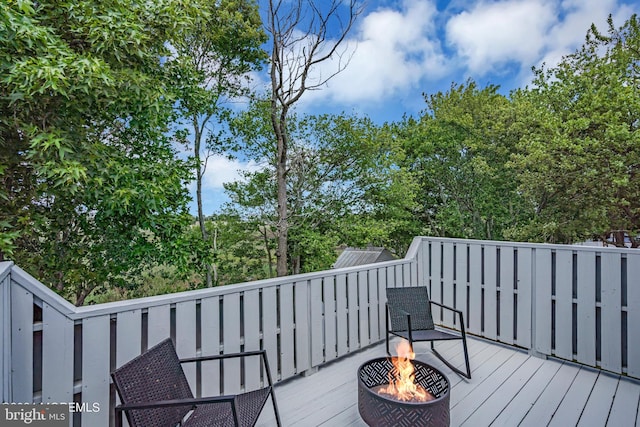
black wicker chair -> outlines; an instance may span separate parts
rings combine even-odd
[[[471,375],[463,315],[461,311],[429,300],[427,288],[423,286],[418,287],[396,288],[390,288],[386,290],[387,299],[386,322],[386,353],[391,354],[389,348],[389,336],[392,334],[407,339],[413,348],[413,342],[430,341],[432,351],[441,361],[456,373],[470,380]],[[455,367],[449,362],[435,349],[434,342],[442,340],[462,340],[466,368],[466,372]],[[451,311],[457,314],[459,318],[460,331],[436,329],[432,318],[431,305],[435,305]]]
[[[116,427],[122,426],[122,412],[126,413],[130,427],[163,427],[180,425],[186,427],[205,427],[254,426],[267,400],[271,396],[277,426],[281,425],[265,350],[259,351],[191,358],[179,360],[171,339],[166,339],[111,373],[117,391],[122,403],[115,408]],[[266,381],[263,388],[236,395],[194,398],[181,364],[240,357],[262,357]]]

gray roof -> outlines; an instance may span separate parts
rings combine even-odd
[[[341,268],[387,261],[397,259],[391,252],[384,248],[369,248],[365,249],[351,248],[346,248],[339,256],[332,268]]]

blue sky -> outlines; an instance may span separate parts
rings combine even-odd
[[[365,115],[380,123],[400,120],[404,114],[418,116],[424,107],[423,93],[429,94],[447,90],[453,82],[460,84],[471,78],[483,87],[488,84],[500,85],[502,94],[508,95],[511,90],[526,86],[532,79],[531,67],[543,64],[553,66],[565,55],[573,52],[583,44],[588,29],[592,23],[605,32],[607,16],[612,13],[616,26],[620,26],[634,13],[640,13],[640,0],[450,0],[368,0],[344,47],[352,54],[348,67],[330,81],[324,89],[305,93],[298,106],[300,112],[317,113],[344,112]],[[258,168],[255,164],[215,156],[209,160],[203,188],[205,215],[213,214],[228,198],[223,194],[222,183],[240,178],[238,170]],[[316,72],[326,75],[336,69],[336,63],[326,62]],[[256,87],[267,85],[266,71],[253,79]]]

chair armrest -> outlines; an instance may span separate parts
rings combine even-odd
[[[200,404],[213,403],[234,403],[234,396],[215,396],[213,397],[190,398],[184,399],[178,399],[166,400],[151,402],[143,402],[124,404],[117,405],[115,409],[118,411],[141,410],[146,409],[154,409],[167,407],[184,406],[195,406]]]
[[[213,397],[206,397],[168,400],[152,402],[144,402],[124,404],[117,405],[115,408],[115,426],[120,427],[123,425],[122,420],[122,413],[126,411],[152,409],[172,407],[183,406],[189,406],[192,408],[200,404],[221,403],[230,403],[232,406],[232,410],[235,414],[234,396],[217,396]]]
[[[458,313],[462,313],[462,311],[457,309],[455,309],[446,305],[432,301],[429,302],[432,304],[434,304],[445,309]]]
[[[255,351],[251,351],[245,352],[224,354],[216,355],[202,356],[187,358],[180,359],[180,363],[190,363],[202,361],[219,360],[230,358],[246,357],[255,356],[262,356],[267,353],[263,350],[259,350]]]
[[[430,303],[451,311],[458,315],[460,324],[460,330],[462,334],[463,337],[466,337],[466,333],[465,329],[463,312],[461,310],[455,309],[446,305],[432,301],[430,301]]]
[[[273,382],[269,365],[266,352],[265,350],[258,350],[254,351],[250,351],[237,353],[222,354],[218,355],[202,356],[180,359],[180,363],[189,363],[206,361],[221,360],[233,358],[239,358],[255,356],[260,356],[265,369],[269,386],[273,386]]]

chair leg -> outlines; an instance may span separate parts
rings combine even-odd
[[[276,425],[279,427],[281,427],[282,426],[276,401],[275,396],[272,389],[271,396],[271,398],[275,415],[276,421]]]
[[[386,340],[386,351],[388,356],[391,356],[389,345],[389,311],[387,305],[385,308],[385,320]]]
[[[389,333],[387,329],[386,336],[386,351],[388,356],[391,356],[389,345]]]
[[[462,339],[465,358],[466,372],[459,369],[454,366],[441,355],[435,348],[433,340],[430,342],[432,351],[446,366],[459,375],[468,379],[471,379],[471,375],[469,359],[466,342],[466,341]]]
[[[462,339],[463,345],[464,352],[467,375],[467,379],[471,379],[470,363],[466,339]]]
[[[118,427],[122,427],[123,423],[122,415],[122,411],[117,409],[115,411],[115,426]]]

